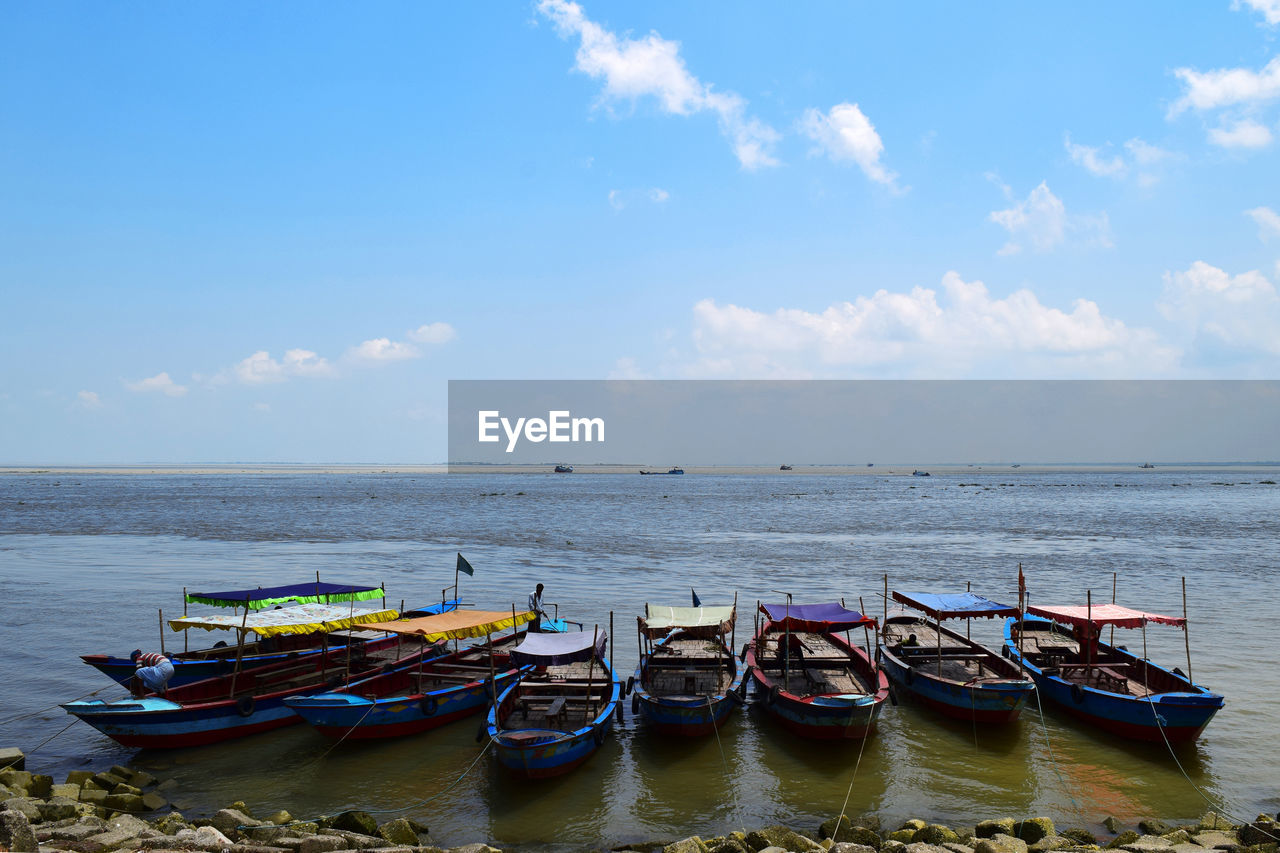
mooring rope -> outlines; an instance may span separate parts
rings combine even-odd
[[[706,698],[710,717],[713,730],[721,757],[726,777],[727,780],[730,775],[730,770],[727,761],[727,757],[720,738],[718,727],[715,720],[715,714],[711,696],[709,693]],[[737,786],[730,784],[729,787],[732,792],[735,812],[740,812],[739,802],[737,795]],[[745,824],[742,831],[746,835]]]
[[[1037,684],[1035,692],[1042,728],[1043,735],[1054,772],[1072,804],[1074,809],[1081,820],[1087,822],[1082,809],[1072,795],[1070,789],[1060,771],[1052,747],[1048,732],[1047,725],[1040,694],[1040,688]]]
[[[27,712],[13,716],[0,721],[0,725],[6,725],[13,722],[38,715],[71,702],[78,702],[96,695],[104,690],[111,689],[110,687],[103,687],[66,702],[58,702],[30,712]],[[124,686],[117,683],[113,686],[119,687]]]
[[[871,732],[871,726],[874,722],[874,718],[869,722],[866,731],[862,737],[855,765],[842,807],[840,813],[837,818],[835,835],[838,837],[840,828],[840,819],[846,817],[846,810],[857,775],[864,749]]]
[[[42,747],[72,727],[79,719],[74,717],[69,723],[53,735],[42,741],[29,751],[24,754],[24,758],[20,759],[15,759],[3,767],[0,767],[0,771],[8,769],[22,760],[27,756],[35,753]]]

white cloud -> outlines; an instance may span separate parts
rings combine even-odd
[[[94,391],[82,390],[77,393],[77,400],[80,405],[87,409],[93,409],[100,408],[102,405],[99,395]]]
[[[587,17],[579,4],[565,0],[540,0],[537,10],[553,21],[561,37],[577,36],[580,40],[575,68],[593,78],[603,80],[602,99],[633,100],[653,96],[666,113],[685,116],[708,111],[716,115],[722,132],[729,140],[742,167],[749,170],[778,164],[771,151],[780,136],[773,128],[746,114],[746,100],[732,92],[717,92],[689,72],[680,54],[680,42],[664,39],[654,31],[642,39],[621,38]]]
[[[1133,158],[1136,164],[1140,166],[1152,166],[1165,161],[1174,157],[1173,153],[1159,147],[1146,142],[1139,138],[1132,138],[1125,143],[1125,147]]]
[[[1274,26],[1280,23],[1280,0],[1233,0],[1232,9],[1236,10],[1240,9],[1242,5],[1246,5],[1263,16],[1267,24]]]
[[[1105,212],[1096,215],[1068,214],[1064,204],[1048,187],[1046,182],[1042,182],[1023,200],[1014,202],[1010,208],[990,212],[988,220],[1005,227],[1011,238],[999,251],[999,255],[1011,255],[1021,251],[1028,242],[1034,250],[1042,252],[1051,250],[1066,243],[1069,238],[1079,243],[1112,247],[1109,219]],[[1013,201],[1011,188],[1002,184],[1002,190],[1008,200]]]
[[[1257,72],[1244,68],[1228,68],[1202,72],[1189,68],[1178,68],[1173,72],[1185,85],[1185,94],[1170,107],[1169,116],[1173,117],[1188,109],[1208,110],[1237,105],[1258,104],[1280,96],[1280,56],[1272,58],[1262,70]]]
[[[1191,333],[1205,333],[1238,348],[1258,349],[1273,355],[1280,355],[1280,297],[1271,282],[1258,271],[1251,271],[1232,276],[1225,271],[1202,261],[1196,261],[1185,271],[1164,274],[1164,297],[1157,307],[1167,319],[1178,324]]]
[[[670,195],[668,191],[660,188],[652,188],[649,192],[649,198],[653,203],[658,204],[664,203],[669,199]]]
[[[1073,143],[1068,133],[1064,140],[1064,144],[1073,161],[1082,166],[1093,175],[1100,176],[1119,177],[1125,174],[1127,167],[1122,157],[1118,155],[1108,157],[1101,155],[1101,147],[1094,147]]]
[[[826,114],[812,108],[806,111],[800,125],[802,132],[817,143],[817,151],[825,154],[834,161],[854,161],[871,180],[894,187],[897,174],[886,169],[880,161],[884,148],[882,141],[871,122],[862,112],[857,104],[844,102],[836,105]]]
[[[1209,129],[1209,139],[1211,143],[1226,148],[1244,148],[1255,149],[1265,147],[1271,143],[1273,138],[1269,128],[1251,119],[1239,119],[1229,128],[1222,127]]]
[[[349,350],[348,357],[357,361],[369,363],[383,363],[415,358],[420,356],[420,352],[412,345],[382,337],[368,340]]]
[[[1122,321],[1104,316],[1095,302],[1077,299],[1069,312],[1042,305],[1034,293],[1025,289],[995,300],[981,281],[966,282],[953,270],[942,277],[943,300],[934,289],[915,287],[908,294],[880,290],[871,296],[829,306],[821,312],[782,308],[770,314],[707,299],[694,305],[694,341],[701,358],[690,371],[699,375],[794,376],[844,374],[865,370],[902,375],[972,375],[975,370],[1010,375],[1046,373],[1093,376],[1167,372],[1177,359],[1177,351],[1160,343],[1152,331],[1127,327]]]
[[[1266,239],[1273,236],[1280,237],[1280,214],[1268,207],[1263,206],[1245,211],[1259,226],[1259,238]]]
[[[619,211],[625,208],[625,203],[623,200],[619,191],[615,189],[608,192],[608,203],[615,211]]]
[[[408,338],[416,342],[429,345],[438,345],[446,343],[456,338],[456,330],[447,322],[435,322],[423,325],[407,333]]]
[[[243,360],[234,367],[233,373],[240,382],[247,384],[260,384],[280,382],[294,376],[326,377],[335,375],[335,371],[327,360],[308,350],[302,349],[289,349],[281,361],[274,360],[266,350],[258,351]]]
[[[157,375],[134,382],[125,382],[125,386],[130,390],[137,392],[158,392],[173,397],[185,395],[188,390],[186,386],[176,384],[169,376],[167,372],[162,372]]]

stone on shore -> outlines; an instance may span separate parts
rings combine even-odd
[[[966,844],[959,842],[949,842],[942,845],[943,849],[948,851],[948,853],[973,853],[973,848]]]
[[[353,832],[368,836],[376,836],[378,827],[376,820],[366,812],[358,810],[345,811],[328,821],[321,821],[321,825],[330,828]]]
[[[719,837],[708,840],[705,843],[710,853],[752,853],[742,839],[734,836],[727,837]]]
[[[852,824],[849,818],[843,814],[837,817],[830,818],[822,823],[819,828],[819,839],[826,839],[830,838],[838,841],[843,839],[852,828]]]
[[[292,822],[293,818],[291,814],[286,810],[280,810],[265,818],[265,822],[280,826]]]
[[[1206,849],[1232,849],[1239,846],[1237,834],[1216,830],[1200,831],[1192,837],[1192,842]]]
[[[708,847],[697,835],[671,843],[663,848],[663,853],[708,853]]]
[[[133,794],[113,794],[105,795],[101,805],[109,809],[122,812],[140,812],[145,810],[143,804],[141,796]]]
[[[0,783],[15,791],[27,792],[31,784],[32,778],[32,774],[24,770],[10,769],[0,771]]]
[[[398,818],[385,823],[377,827],[377,834],[391,844],[403,846],[419,846],[421,842],[409,821],[403,818]]]
[[[1075,846],[1077,843],[1068,837],[1057,835],[1049,835],[1029,845],[1029,849],[1030,853],[1047,853],[1067,847]]]
[[[50,797],[47,801],[39,803],[37,807],[43,821],[50,822],[75,818],[79,815],[78,804],[77,800],[62,796]]]
[[[1047,817],[1037,817],[1024,820],[1015,824],[1013,835],[1029,844],[1032,844],[1048,836],[1056,835],[1056,831],[1052,820]]]
[[[864,826],[854,826],[847,816],[825,820],[819,828],[819,838],[824,839],[831,839],[833,843],[848,842],[857,845],[871,847],[873,851],[878,851],[883,841],[877,832]]]
[[[242,827],[246,829],[261,825],[261,823],[242,811],[234,808],[221,809],[214,814],[210,821],[211,825],[227,837],[233,839],[238,838],[243,831]]]
[[[25,770],[25,755],[20,749],[12,747],[0,748],[0,770],[6,769]]]
[[[940,846],[930,844],[921,842],[908,844],[905,849],[905,853],[947,853],[946,849]]]
[[[1172,842],[1155,835],[1142,835],[1136,839],[1120,845],[1120,849],[1133,853],[1155,853],[1155,851],[1168,851],[1174,846]]]
[[[1106,845],[1104,849],[1119,849],[1124,845],[1137,841],[1140,836],[1136,831],[1128,830],[1119,834]]]
[[[946,826],[939,824],[930,824],[917,830],[913,838],[914,843],[922,843],[937,846],[947,843],[954,843],[959,841],[958,834]]]
[[[1003,833],[998,833],[992,837],[980,839],[974,846],[975,853],[1028,853],[1028,847],[1025,841]]]
[[[837,842],[829,849],[828,853],[876,853],[876,849],[866,845],[849,842]]]
[[[1103,827],[1110,833],[1117,834],[1121,832],[1121,827],[1122,825],[1118,819],[1113,816],[1107,816],[1102,822]]]
[[[4,847],[13,853],[35,853],[38,849],[38,842],[29,822],[22,812],[11,810],[0,811],[0,847]]]
[[[1261,815],[1252,823],[1241,826],[1237,833],[1241,845],[1251,846],[1275,843],[1280,836],[1280,826],[1268,815]]]
[[[51,789],[53,784],[53,780],[51,776],[43,774],[32,774],[30,783],[28,786],[28,794],[38,799],[47,799],[51,794]]]
[[[903,842],[887,839],[882,844],[880,848],[880,853],[904,853],[906,846]]]
[[[893,831],[888,834],[886,840],[900,843],[904,845],[913,843],[915,835],[919,828],[912,828],[908,827]]]
[[[915,831],[922,829],[927,825],[925,821],[918,819],[909,819],[902,824],[899,828],[899,830],[904,830],[908,829]]]
[[[474,843],[458,847],[450,848],[444,853],[501,853],[501,851],[482,843]]]
[[[331,827],[319,830],[320,834],[343,839],[346,843],[348,848],[362,850],[375,848],[383,846],[383,839],[375,835],[370,835]]]
[[[982,821],[975,828],[975,836],[978,838],[990,838],[998,834],[1013,835],[1015,823],[1012,818],[1003,818],[1001,819]]]
[[[768,847],[780,847],[791,853],[824,853],[824,848],[816,842],[784,826],[774,825],[750,832],[746,836],[745,841],[747,846],[758,853]]]
[[[1092,846],[1097,844],[1098,840],[1092,833],[1085,829],[1079,828],[1073,828],[1061,831],[1061,835],[1080,845],[1087,846]]]
[[[12,797],[0,803],[0,809],[5,809],[21,813],[30,823],[39,823],[42,819],[36,800],[28,797]]]
[[[91,780],[94,774],[90,771],[80,770],[73,770],[68,772],[66,780],[66,784],[72,784],[82,788],[86,781]]]

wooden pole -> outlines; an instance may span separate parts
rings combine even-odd
[[[730,657],[728,664],[730,674],[732,674],[736,668],[734,661],[736,657],[736,626],[738,594],[735,589],[734,601],[733,620],[733,625],[731,626]]]
[[[419,662],[417,670],[417,688],[416,693],[423,694],[423,689],[422,685],[423,679],[423,667],[425,655],[426,636],[425,633],[420,635],[420,645]]]
[[[158,609],[160,640],[160,652],[163,656],[165,653],[164,630],[164,624],[162,608]]]
[[[937,643],[937,674],[940,678],[942,674],[941,639],[941,635],[940,616],[935,616],[935,627]]]
[[[883,577],[884,582],[883,603],[883,621],[881,626],[882,630],[887,626],[887,610],[889,594],[887,573],[885,573]]]
[[[584,715],[584,722],[589,721],[592,702],[594,667],[596,656],[596,643],[598,635],[598,624],[593,627],[593,633],[592,654],[590,659],[587,692]]]
[[[188,615],[187,606],[187,590],[184,586],[183,593],[183,614],[184,618]],[[184,648],[184,653],[188,652],[188,639],[187,632],[183,630]]]
[[[250,596],[246,595],[246,606],[239,632],[239,640],[237,650],[236,662],[230,686],[230,697],[234,697],[236,683],[241,667],[244,644],[245,632],[245,627],[250,609],[249,604]]]
[[[1088,670],[1092,657],[1092,648],[1091,633],[1093,628],[1091,614],[1092,609],[1091,598],[1091,590],[1087,590],[1087,622],[1085,627],[1084,638],[1086,644],[1084,664],[1086,664],[1085,673],[1086,681],[1088,677]]]
[[[971,641],[971,619],[965,619],[966,631],[966,639]],[[966,581],[966,591],[971,593],[971,581]]]
[[[783,650],[784,654],[783,660],[784,664],[784,689],[789,692],[790,650],[789,610],[791,602],[791,596],[787,593],[786,618],[784,625],[785,645]]]
[[[1182,576],[1182,583],[1183,610],[1184,618],[1184,637],[1186,648],[1188,666],[1187,671],[1187,680],[1193,684],[1191,662],[1191,656],[1189,638],[1189,624],[1187,620],[1188,612],[1185,576]]]
[[[491,632],[486,634],[488,650],[488,655],[490,674],[490,680],[489,687],[491,694],[494,711],[495,731],[500,728],[499,716],[497,710],[498,706],[497,702],[498,696],[498,692],[496,682],[496,673],[494,651]]]
[[[354,636],[350,628],[348,628],[346,656],[345,657],[345,665],[344,682],[349,683],[350,677],[351,657],[352,659]],[[349,619],[353,619],[354,613],[354,595],[349,601]]]
[[[875,658],[871,657],[871,646],[869,636],[869,629],[864,622],[864,641],[866,645],[866,650],[869,658],[872,662],[874,668],[875,662]],[[865,605],[862,596],[859,596],[860,611],[865,618]]]

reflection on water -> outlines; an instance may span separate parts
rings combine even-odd
[[[840,811],[897,819],[915,816],[957,823],[998,816],[1051,815],[1064,825],[1096,823],[1105,816],[1190,818],[1208,808],[1193,784],[1245,816],[1277,808],[1269,754],[1277,729],[1271,703],[1280,686],[1267,633],[1246,630],[1280,618],[1275,596],[1259,595],[1279,569],[1280,489],[1260,483],[1267,475],[1154,471],[1131,474],[1067,472],[992,475],[978,488],[956,478],[719,476],[684,478],[358,475],[6,477],[0,484],[0,591],[6,601],[0,679],[24,689],[7,691],[0,742],[31,748],[67,724],[57,703],[94,691],[109,699],[120,693],[74,655],[158,646],[157,607],[177,615],[183,587],[230,588],[322,578],[387,584],[390,604],[434,601],[453,579],[454,552],[462,550],[478,571],[463,580],[463,600],[499,610],[521,602],[538,581],[571,618],[617,628],[611,652],[621,672],[633,671],[638,653],[630,622],[647,602],[685,604],[692,585],[707,604],[739,599],[738,648],[750,637],[755,602],[787,590],[800,602],[840,599],[880,616],[884,573],[896,588],[945,591],[964,587],[1012,602],[1021,561],[1037,603],[1083,603],[1086,588],[1108,601],[1115,571],[1122,603],[1175,614],[1182,609],[1180,577],[1187,576],[1195,677],[1226,695],[1227,704],[1198,743],[1177,751],[1182,770],[1163,746],[1122,742],[1055,712],[1030,706],[1017,724],[997,729],[953,720],[910,702],[885,708],[866,743],[804,742],[752,707],[736,713],[717,738],[661,739],[630,716],[590,761],[566,777],[530,785],[511,778],[475,741],[479,718],[404,740],[334,744],[301,726],[204,749],[136,754],[77,724],[30,756],[29,767],[61,777],[71,768],[133,761],[177,782],[169,798],[195,816],[242,798],[261,811],[286,808],[300,817],[376,805],[380,821],[402,815],[424,821],[444,844],[487,838],[507,844],[550,842],[577,849],[639,839],[709,835],[781,821],[809,829]],[[1182,631],[1151,628],[1150,656],[1174,666],[1185,663]],[[1000,624],[976,622],[973,638],[998,647]],[[184,638],[167,633],[168,648],[180,647]]]

